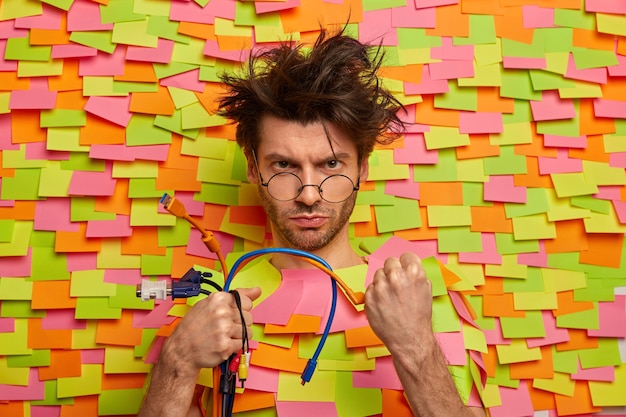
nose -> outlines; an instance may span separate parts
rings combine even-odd
[[[321,195],[319,185],[317,185],[311,175],[307,175],[301,178],[302,183],[303,181],[302,189],[296,200],[308,206],[312,206],[321,200]]]

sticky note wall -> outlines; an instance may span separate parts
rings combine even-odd
[[[406,106],[410,128],[401,140],[372,154],[370,178],[359,194],[350,229],[356,246],[372,251],[393,236],[417,242],[423,257],[435,256],[463,279],[463,291],[488,339],[483,355],[489,377],[481,397],[491,416],[626,415],[626,247],[626,2],[594,0],[407,0],[165,1],[143,0],[0,1],[0,416],[132,415],[137,412],[155,353],[172,320],[172,302],[141,302],[135,298],[135,286],[143,278],[180,278],[193,265],[215,268],[216,258],[203,246],[196,231],[159,208],[158,199],[166,191],[183,201],[191,215],[216,234],[227,252],[243,252],[266,244],[266,221],[251,185],[245,182],[244,161],[233,140],[234,128],[214,112],[221,90],[218,74],[236,69],[253,49],[287,39],[312,41],[321,25],[348,24],[348,32],[362,41],[380,43],[385,50],[384,82]]]

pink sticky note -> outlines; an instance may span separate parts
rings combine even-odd
[[[139,328],[152,328],[157,329],[164,325],[171,324],[176,318],[167,314],[173,305],[173,301],[169,299],[160,301],[159,304],[155,304],[155,308],[146,315],[133,320],[133,326]]]
[[[379,10],[363,11],[363,20],[359,24],[359,41],[366,43],[370,43],[381,44],[387,46],[398,46],[398,40],[397,31],[390,29],[391,23],[392,13],[390,8],[384,8]]]
[[[474,112],[460,111],[459,133],[476,134],[501,133],[503,130],[502,114],[494,112]]]
[[[419,200],[420,193],[419,190],[419,184],[413,180],[413,170],[410,170],[410,176],[408,179],[400,180],[387,180],[385,186],[385,193],[394,196]]]
[[[626,76],[626,56],[620,55],[616,55],[616,56],[618,63],[617,65],[609,66],[607,68],[609,75],[613,77],[620,76]]]
[[[420,124],[415,122],[416,118],[416,107],[415,103],[410,105],[405,106],[405,111],[400,111],[398,114],[399,118],[405,123],[405,134],[414,133],[422,133],[430,131],[430,126],[424,124]]]
[[[255,323],[261,323],[281,325],[286,325],[294,312],[296,307],[302,296],[303,284],[301,280],[283,280],[277,290],[259,304],[253,308],[252,313]]]
[[[188,213],[192,216],[201,216],[204,214],[205,202],[194,200],[194,192],[189,192],[177,191],[175,195],[176,199],[181,201],[185,207]],[[161,206],[159,206],[159,212],[168,212]]]
[[[423,133],[406,133],[404,136],[404,147],[400,148],[394,149],[394,162],[397,164],[421,164],[430,165],[438,163],[438,152],[435,150],[429,150],[426,148],[425,139]]]
[[[29,382],[27,386],[8,385],[0,384],[0,401],[18,401],[39,400],[43,400],[45,397],[45,386],[44,381],[39,381],[38,371],[38,367],[31,367],[29,371]]]
[[[66,253],[66,261],[68,273],[69,272],[91,270],[97,269],[97,262],[98,254],[95,252],[77,252],[73,253]]]
[[[484,232],[481,237],[482,245],[482,252],[463,252],[459,253],[459,261],[463,263],[485,264],[502,265],[502,256],[499,254],[495,238],[495,234]]]
[[[96,56],[98,50],[87,46],[75,44],[69,45],[53,45],[52,48],[51,57],[55,59],[78,58]]]
[[[75,309],[49,309],[46,311],[46,315],[42,320],[41,326],[43,330],[77,329],[86,329],[86,320],[75,319]]]
[[[112,164],[107,162],[104,172],[86,171],[74,171],[70,183],[68,191],[69,195],[88,196],[110,196],[114,193],[117,180],[112,177]]]
[[[57,92],[48,90],[48,83],[46,78],[39,78],[35,77],[30,79],[30,90],[14,90],[12,91],[9,103],[9,108],[13,110],[18,109],[53,109],[56,105]]]
[[[255,10],[257,14],[269,13],[284,10],[295,8],[300,6],[301,2],[300,0],[286,0],[279,2],[262,2],[258,1],[254,3],[255,5]]]
[[[538,159],[539,173],[542,175],[548,175],[554,173],[563,173],[582,172],[582,160],[575,158],[569,158],[569,153],[567,149],[559,149],[557,152],[557,158],[539,157]]]
[[[136,46],[127,46],[126,59],[132,61],[153,62],[166,64],[170,62],[174,46],[174,42],[170,40],[159,38],[157,43],[157,47],[153,48]],[[173,3],[174,4],[178,4],[178,2]]]
[[[503,57],[503,67],[510,69],[542,69],[546,68],[547,63],[545,58],[534,58],[512,57]]]
[[[75,0],[70,7],[67,13],[67,28],[68,32],[79,31],[96,31],[113,30],[113,23],[101,23],[100,6],[99,4],[88,0]]]
[[[72,223],[70,219],[70,199],[50,198],[50,199],[37,201],[35,207],[35,215],[34,230],[75,232],[79,230],[79,223]]]
[[[601,0],[585,0],[585,10],[588,12],[594,12],[614,14],[626,14],[626,2],[622,0],[611,1]]]
[[[599,381],[610,382],[615,380],[615,369],[613,366],[609,366],[594,368],[582,369],[579,362],[578,365],[578,371],[570,376],[572,380],[584,380]]]
[[[216,17],[221,17],[227,19],[234,20],[235,14],[236,0],[211,0],[206,6],[202,7],[193,1],[180,1],[172,2],[169,16],[170,20],[177,21],[184,21],[198,23],[213,24]]]
[[[431,58],[444,60],[471,61],[474,59],[474,45],[454,45],[452,37],[444,37],[441,38],[442,42],[441,46],[431,48]]]
[[[118,125],[126,127],[130,120],[132,115],[129,110],[130,100],[130,95],[119,97],[97,96],[91,96],[88,100],[84,108],[88,112]]]
[[[585,149],[587,146],[587,140],[586,136],[572,137],[552,135],[548,134],[544,134],[544,145],[547,147],[561,147],[568,148]]]
[[[402,390],[402,386],[394,368],[391,356],[382,357],[376,358],[376,366],[375,370],[369,371],[359,371],[353,372],[353,386],[356,388],[383,388],[397,390]]]
[[[474,327],[478,327],[473,318],[466,304],[463,300],[462,296],[457,292],[453,291],[449,291],[448,294],[453,305],[456,311],[460,318],[466,322]]]
[[[23,28],[51,30],[60,30],[62,18],[64,12],[56,7],[52,7],[46,4],[42,4],[42,13],[39,15],[24,17],[15,19],[15,28]]]
[[[2,276],[9,277],[28,277],[31,275],[32,247],[29,247],[26,255],[22,256],[0,257],[0,271],[2,271]]]
[[[105,350],[104,348],[102,349],[85,349],[81,350],[81,364],[104,364]]]
[[[278,393],[279,371],[277,370],[258,366],[250,365],[249,369],[248,378],[245,384],[246,389],[256,390],[266,392],[271,392]],[[254,350],[252,350],[250,355],[254,356]]]
[[[532,348],[543,346],[547,346],[570,341],[569,331],[565,328],[556,328],[556,319],[551,311],[542,311],[542,316],[545,332],[545,336],[540,338],[526,338],[527,347]]]
[[[20,150],[20,144],[16,144],[12,143],[12,133],[11,118],[11,114],[0,114],[0,150]]]
[[[169,149],[169,145],[156,145],[134,146],[127,146],[123,144],[118,145],[92,145],[90,148],[89,157],[95,159],[129,161],[134,161],[138,159],[153,161],[166,161]]]
[[[109,54],[98,50],[96,55],[83,58],[79,62],[79,76],[109,76],[124,75],[124,70],[126,47],[123,45],[117,45],[113,53]]]
[[[618,201],[620,200],[613,200],[612,203],[618,217],[618,220],[620,224],[626,224],[626,202]]]
[[[447,79],[436,79],[431,77],[430,65],[428,64],[423,66],[421,82],[417,84],[405,82],[404,85],[405,94],[409,95],[428,94],[447,93],[449,90]]]
[[[189,71],[168,77],[161,80],[160,85],[168,87],[175,87],[189,90],[199,92],[203,92],[205,88],[205,83],[199,80],[199,69]]]
[[[26,150],[26,159],[31,160],[47,160],[58,161],[69,160],[70,156],[70,152],[64,151],[53,151],[46,149],[46,142],[33,142],[25,144]]]
[[[338,413],[334,402],[311,402],[289,401],[276,401],[276,411],[278,417],[317,417],[321,416],[330,417],[337,417]]]
[[[599,320],[599,329],[595,330],[588,330],[588,334],[593,337],[609,337],[622,338],[626,337],[626,296],[622,295],[615,295],[615,298],[613,302],[598,302]]]
[[[485,335],[486,343],[489,345],[507,345],[511,344],[511,339],[504,338],[501,327],[500,320],[498,317],[494,318],[495,324],[494,329],[483,329],[483,334]]]
[[[534,416],[534,409],[530,397],[526,381],[522,380],[517,388],[511,388],[500,386],[499,388],[502,405],[489,408],[490,415],[493,417],[511,417]]]
[[[15,319],[13,318],[0,318],[0,333],[13,333],[15,330]],[[1,303],[0,301],[0,305],[1,307]]]
[[[473,60],[449,60],[440,62],[427,64],[430,68],[431,80],[445,80],[469,77],[473,77],[475,74]]]
[[[351,303],[342,292],[338,288],[338,294],[335,315],[331,327],[331,332],[340,332],[349,329],[364,327],[368,326],[368,322],[365,314],[357,312]],[[328,303],[328,307],[322,318],[322,325],[325,326],[328,320],[329,316],[330,303]],[[330,296],[330,288],[328,293]]]
[[[607,71],[606,67],[593,68],[583,69],[577,69],[574,57],[571,53],[569,56],[567,70],[564,77],[584,81],[601,84],[606,84],[607,80]]]
[[[238,62],[245,62],[248,58],[250,54],[250,49],[236,50],[221,50],[217,41],[211,40],[206,40],[205,46],[203,50],[203,54],[210,57],[214,57],[226,60]]]
[[[89,221],[87,222],[86,237],[90,238],[105,237],[127,237],[132,235],[132,229],[130,225],[130,216],[128,216],[117,214],[115,220],[107,220]]]
[[[512,175],[507,175],[493,176],[493,174],[484,185],[484,201],[495,201],[517,203],[526,203],[526,187],[519,187],[514,185],[514,179]]]
[[[416,8],[414,3],[411,3],[403,7],[396,7],[392,8],[391,25],[392,27],[415,28],[434,28],[436,25],[436,7],[426,8]]]
[[[16,28],[14,24],[14,20],[11,19],[9,20],[0,21],[0,39],[16,38],[20,38],[27,37],[29,32],[27,29],[22,29]]]
[[[523,5],[522,8],[523,26],[530,29],[535,28],[549,28],[554,27],[554,8],[543,8],[538,6],[532,5]]]
[[[463,335],[462,332],[449,332],[445,333],[435,333],[435,336],[438,342],[443,355],[448,365],[466,365],[467,361]]]
[[[596,117],[615,118],[626,119],[626,102],[622,101],[601,99],[596,99],[593,101],[594,107],[594,112]]]
[[[297,314],[322,317],[324,314],[331,300],[331,294],[332,286],[330,277],[320,270],[314,269],[299,269],[297,270],[283,270],[282,273],[283,280],[297,280],[302,282],[303,287],[302,292],[307,296],[301,298],[295,308],[293,313]]]
[[[621,200],[621,186],[598,186],[598,192],[592,195],[595,198],[607,200]]]
[[[618,152],[616,153],[611,153],[609,157],[609,165],[613,167],[626,168],[626,152]]]
[[[530,101],[531,109],[533,116],[533,120],[538,121],[552,120],[569,119],[576,117],[576,110],[572,100],[565,100],[560,98],[557,91],[547,90],[542,93],[542,101]]]
[[[449,5],[458,4],[460,0],[415,0],[415,7],[419,9],[422,8],[429,8],[433,7]]]
[[[3,39],[0,39],[0,71],[9,71],[16,72],[18,67],[18,61],[12,60],[5,60],[4,58],[6,49],[6,45],[7,41]],[[1,31],[1,25],[0,28]]]
[[[106,269],[104,275],[104,282],[117,284],[128,285],[135,285],[141,283],[141,280],[146,278],[141,275],[141,271],[138,269]],[[169,280],[169,277],[164,278]]]

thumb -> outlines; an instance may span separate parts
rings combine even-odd
[[[252,288],[238,288],[237,290],[241,296],[244,296],[248,298],[252,301],[253,301],[260,297],[262,291],[260,287],[254,287]]]

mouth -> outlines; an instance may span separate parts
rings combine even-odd
[[[307,216],[299,215],[301,216],[296,216],[290,217],[290,220],[298,226],[302,228],[308,229],[313,228],[317,228],[323,225],[327,221],[327,217],[317,215]]]

